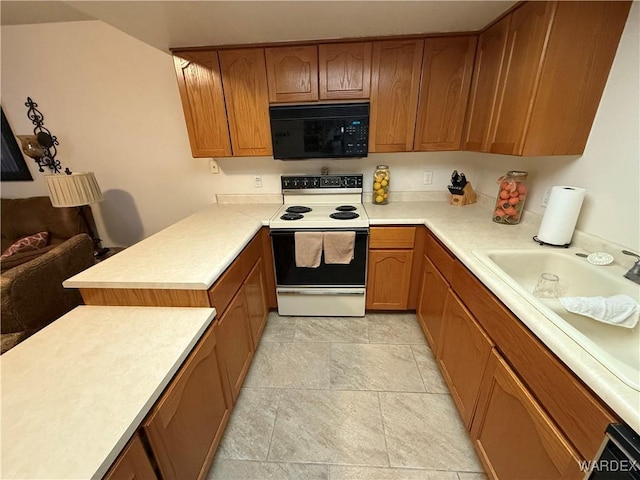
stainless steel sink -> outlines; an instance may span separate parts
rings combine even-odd
[[[472,253],[485,265],[515,290],[535,308],[564,332],[600,363],[622,381],[634,389],[640,392],[640,323],[632,329],[606,324],[581,315],[568,313],[557,298],[537,298],[532,294],[541,273],[546,272],[553,273],[560,277],[560,296],[609,296],[619,294],[625,294],[640,301],[640,286],[623,277],[626,270],[615,263],[607,266],[599,266],[588,263],[585,258],[577,257],[572,250],[551,250],[540,248],[532,249],[495,249],[477,250]]]

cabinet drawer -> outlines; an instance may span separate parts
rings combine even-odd
[[[250,242],[241,253],[209,290],[208,294],[212,306],[216,308],[218,316],[222,314],[229,304],[231,300],[249,274],[261,255],[260,235],[258,233]]]
[[[528,386],[542,405],[584,458],[594,458],[601,443],[606,426],[617,421],[615,415],[556,357],[489,291],[459,262],[455,262],[452,286],[456,292],[505,357]]]
[[[453,275],[453,268],[456,261],[452,254],[435,238],[431,232],[428,232],[425,239],[425,249],[426,253],[429,258],[449,283],[451,283]]]
[[[415,239],[416,227],[371,227],[370,229],[369,248],[373,249],[388,248],[413,248]]]

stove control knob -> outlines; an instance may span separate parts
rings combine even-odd
[[[294,188],[298,188],[299,184],[299,183],[298,179],[294,179],[293,182],[293,186]]]
[[[307,178],[304,178],[302,182],[303,182],[303,187],[306,188],[308,187],[309,181]]]
[[[314,188],[318,188],[320,184],[320,180],[317,178],[313,178],[312,181],[312,185]]]
[[[290,184],[290,183],[289,179],[284,178],[283,180],[282,178],[282,188],[289,188]]]

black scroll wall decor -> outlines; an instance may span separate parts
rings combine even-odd
[[[56,159],[58,141],[56,136],[52,135],[50,131],[44,126],[44,116],[38,109],[38,104],[33,101],[29,96],[24,106],[28,107],[27,115],[35,127],[33,131],[34,135],[24,136],[19,137],[21,140],[24,153],[34,159],[38,165],[40,172],[44,172],[46,167],[50,169],[53,173],[60,173],[62,168],[60,160]],[[70,176],[71,172],[67,167],[64,172]]]

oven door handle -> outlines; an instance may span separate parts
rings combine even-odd
[[[294,289],[278,288],[277,290],[278,294],[303,295],[328,295],[361,296],[365,295],[365,289],[363,288],[345,290],[343,289],[333,289],[311,288],[302,290],[300,289]]]

